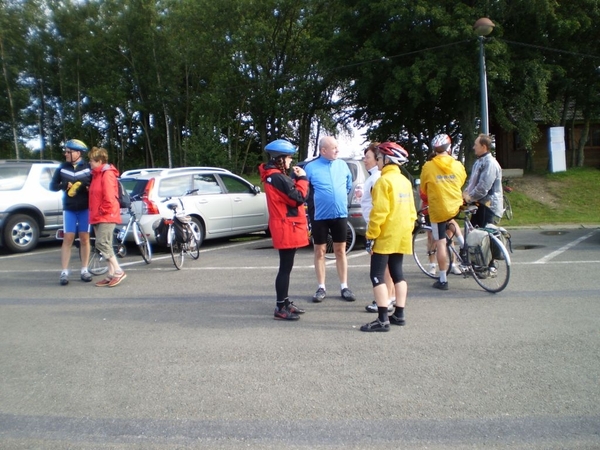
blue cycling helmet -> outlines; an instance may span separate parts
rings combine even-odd
[[[89,149],[88,148],[85,143],[80,140],[76,139],[70,139],[72,140],[68,140],[65,144],[64,147],[69,149],[81,152],[85,152]]]
[[[278,139],[273,141],[266,146],[265,150],[271,158],[275,158],[279,156],[290,156],[296,154],[296,147],[288,141],[283,139]]]

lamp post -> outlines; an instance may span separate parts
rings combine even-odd
[[[483,134],[489,134],[488,102],[487,85],[487,79],[485,61],[484,42],[485,36],[488,36],[496,25],[488,18],[479,18],[472,27],[479,38],[480,48],[480,82],[481,104],[481,118],[482,124],[481,129]]]

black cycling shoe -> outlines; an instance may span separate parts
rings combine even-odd
[[[305,312],[305,310],[300,308],[297,306],[292,302],[290,302],[288,308],[291,313],[296,314],[304,314]]]
[[[351,302],[355,301],[356,299],[355,295],[353,293],[349,288],[345,288],[341,290],[341,297],[345,300]]]
[[[448,282],[440,282],[439,280],[432,284],[432,286],[435,288],[441,290],[447,290],[449,289],[448,284]]]
[[[398,317],[395,315],[390,315],[388,317],[390,324],[392,324],[400,326],[404,326],[406,322],[404,317]]]
[[[382,322],[378,319],[374,321],[366,324],[362,326],[361,326],[360,330],[364,332],[388,332],[390,329],[390,321]]]
[[[291,312],[289,308],[284,308],[280,310],[279,308],[275,308],[274,315],[274,319],[279,320],[291,320],[289,321],[299,320],[299,315],[295,313]]]

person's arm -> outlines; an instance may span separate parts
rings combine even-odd
[[[387,184],[383,178],[380,178],[375,184],[372,190],[373,206],[369,217],[368,228],[366,234],[366,238],[370,240],[374,240],[378,238],[381,233],[381,227],[389,215],[390,211],[387,192],[388,188]]]
[[[55,171],[49,186],[50,190],[55,192],[66,189],[66,184],[63,184],[62,179],[61,173],[62,165],[55,170]]]
[[[296,180],[292,180],[284,174],[276,173],[269,177],[269,182],[275,189],[281,193],[285,202],[291,206],[300,206],[306,201],[308,194],[308,181],[305,176],[299,176]]]

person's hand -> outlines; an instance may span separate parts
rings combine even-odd
[[[366,241],[365,249],[369,254],[373,254],[373,249],[375,241],[376,240],[372,240],[368,239]]]
[[[293,169],[293,171],[296,177],[298,177],[305,176],[306,174],[305,170],[302,168],[298,166],[294,166]]]

